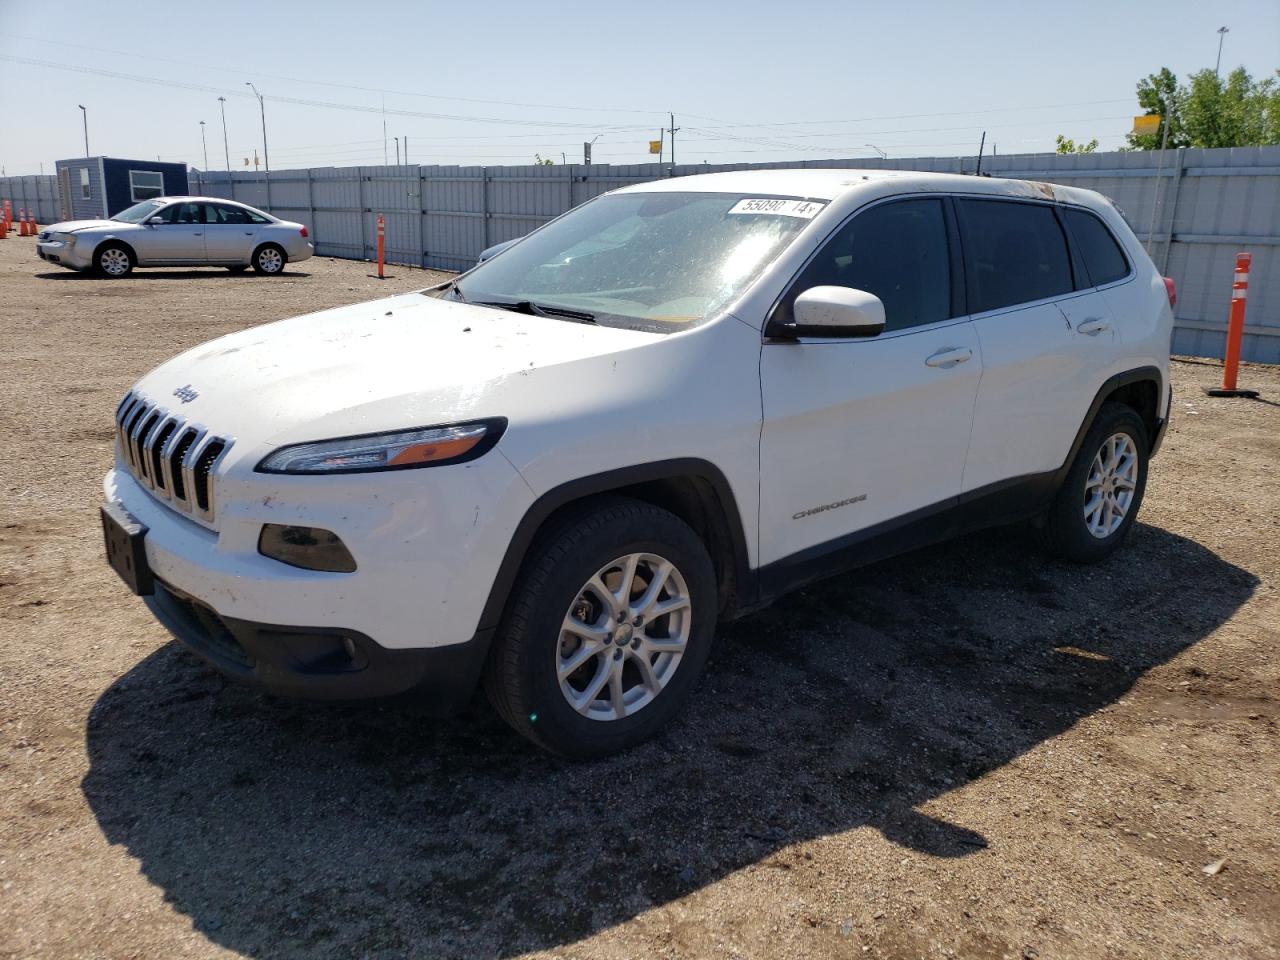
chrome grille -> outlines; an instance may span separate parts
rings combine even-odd
[[[212,522],[214,511],[213,485],[215,468],[232,446],[230,439],[212,435],[204,428],[168,411],[136,391],[130,391],[118,406],[115,417],[117,442],[120,457],[132,476],[155,496],[178,510],[188,513],[206,522]]]

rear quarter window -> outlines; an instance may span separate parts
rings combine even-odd
[[[965,198],[956,201],[965,260],[969,308],[974,314],[1061,295],[1073,291],[1073,279],[1066,238],[1050,205],[1012,201]]]
[[[1088,283],[1084,282],[1085,278],[1078,278],[1077,286],[1102,285],[1122,279],[1128,275],[1130,267],[1121,247],[1107,226],[1095,215],[1086,211],[1067,208],[1063,213],[1074,242],[1088,273]]]

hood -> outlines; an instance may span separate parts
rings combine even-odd
[[[70,233],[89,228],[102,228],[115,229],[131,225],[104,219],[87,219],[62,222],[50,225],[42,229],[52,232]]]
[[[604,327],[521,314],[410,294],[285,320],[228,335],[183,353],[143,377],[136,388],[164,407],[223,436],[233,437],[241,449],[260,443],[272,445],[499,416],[514,418],[537,409],[537,392],[568,388],[572,365],[666,339],[666,335]]]

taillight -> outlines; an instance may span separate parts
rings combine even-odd
[[[1176,306],[1177,298],[1176,288],[1174,280],[1170,277],[1162,277],[1165,285],[1170,306],[1172,307]]]
[[[300,229],[300,234],[302,238],[306,238],[309,236],[307,227],[304,224]],[[1166,281],[1170,283],[1172,281]]]

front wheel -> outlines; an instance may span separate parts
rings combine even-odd
[[[133,255],[128,248],[120,243],[103,245],[94,255],[94,265],[98,272],[108,278],[119,278],[127,275],[134,269],[135,263]]]
[[[274,275],[282,272],[287,261],[286,255],[283,249],[274,244],[265,244],[256,250],[253,257],[253,265],[256,272],[268,275]]]
[[[523,569],[486,671],[485,688],[496,709],[515,730],[546,749],[566,757],[585,759],[618,751],[650,737],[676,713],[689,696],[708,655],[717,617],[716,577],[709,555],[695,532],[677,516],[643,502],[608,497],[560,523],[540,538]]]
[[[1046,516],[1042,536],[1045,546],[1058,557],[1078,562],[1096,562],[1108,556],[1120,546],[1135,521],[1144,495],[1149,457],[1147,432],[1142,420],[1132,408],[1120,403],[1108,402],[1103,405],[1085,437],[1064,482]]]

